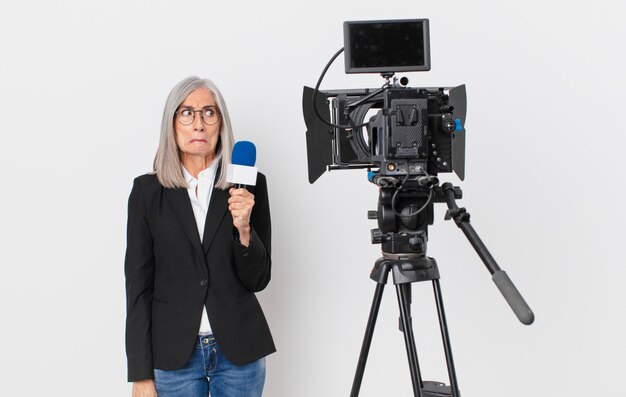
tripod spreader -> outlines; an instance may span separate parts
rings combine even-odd
[[[489,271],[492,275],[492,279],[519,320],[521,322],[526,325],[532,324],[534,320],[534,314],[522,296],[508,276],[498,265],[470,223],[470,215],[465,208],[459,208],[456,203],[455,192],[458,197],[459,188],[454,186],[450,183],[443,183],[442,188],[444,193],[444,197],[449,209],[447,210],[445,218],[447,220],[453,219],[457,225],[463,232]]]

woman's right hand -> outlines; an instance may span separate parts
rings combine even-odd
[[[138,381],[133,382],[132,393],[132,397],[157,397],[157,394],[155,386],[154,380],[150,379]]]

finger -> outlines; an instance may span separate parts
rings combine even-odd
[[[246,216],[242,215],[234,216],[233,214],[233,224],[236,226],[245,226],[249,224],[249,220]]]
[[[254,195],[246,189],[242,188],[234,189],[236,188],[231,188],[229,191],[232,197],[233,196],[252,197],[253,199]]]
[[[245,195],[247,192],[247,190],[242,188],[231,188],[229,192],[230,192],[231,195],[239,195],[237,196]]]
[[[234,203],[229,204],[229,207],[228,207],[231,212],[235,210],[241,210],[247,207],[245,204],[236,202]]]
[[[250,198],[245,198],[237,196],[228,199],[229,206],[231,204],[243,204],[247,205],[251,207],[255,205],[254,199]]]
[[[247,201],[232,201],[234,202],[228,204],[228,208],[233,208],[239,210],[245,208],[252,210],[252,206],[253,208],[255,204]]]
[[[241,206],[237,204],[232,204],[228,206],[228,210],[232,213],[235,213],[235,215],[240,215],[243,213],[249,214],[251,212],[249,208],[245,206]]]
[[[250,218],[245,214],[232,214],[233,224],[236,226],[244,226],[249,224],[250,222]]]
[[[244,209],[240,209],[238,210],[232,210],[231,213],[233,219],[243,219],[248,220],[250,217],[250,211]]]
[[[227,200],[230,202],[238,202],[251,201],[252,199],[248,197],[237,195],[233,195]]]

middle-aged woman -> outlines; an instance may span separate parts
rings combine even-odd
[[[128,364],[128,380],[133,383],[132,396],[187,397],[240,397],[261,397],[265,378],[265,356],[276,350],[264,315],[254,293],[264,289],[270,280],[270,214],[265,176],[259,173],[256,186],[245,189],[235,189],[226,182],[226,169],[230,161],[233,142],[230,119],[221,93],[211,81],[191,76],[177,84],[168,96],[163,115],[160,142],[154,162],[154,172],[136,178],[129,198],[127,240],[125,267],[127,300],[126,345]]]

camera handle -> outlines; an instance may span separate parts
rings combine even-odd
[[[453,219],[457,225],[463,232],[491,274],[494,282],[517,317],[519,321],[526,325],[532,324],[534,320],[534,314],[520,293],[507,275],[505,271],[501,270],[495,260],[479,237],[470,223],[470,215],[465,208],[459,208],[456,203],[455,196],[455,187],[450,183],[444,183],[442,186],[445,201],[449,208],[446,213],[445,218],[447,220]]]

